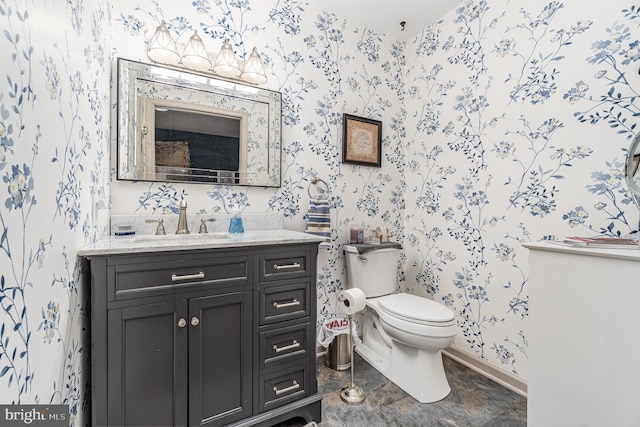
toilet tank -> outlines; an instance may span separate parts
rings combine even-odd
[[[397,286],[397,271],[400,249],[381,246],[380,248],[370,249],[372,245],[355,245],[344,245],[343,249],[345,253],[347,268],[347,288],[356,287],[363,291],[367,298],[380,296],[395,293]]]

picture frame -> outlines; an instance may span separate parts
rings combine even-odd
[[[375,120],[344,113],[343,116],[343,163],[355,164],[367,166],[381,167],[382,133],[382,122]]]

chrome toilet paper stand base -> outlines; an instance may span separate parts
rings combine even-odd
[[[353,315],[348,315],[349,321],[349,342],[351,362],[351,380],[350,385],[341,389],[340,394],[341,400],[348,404],[353,405],[363,404],[366,396],[362,388],[354,384],[354,352],[353,329]]]

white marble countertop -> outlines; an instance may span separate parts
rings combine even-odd
[[[247,231],[241,234],[220,233],[177,235],[170,234],[163,236],[158,236],[146,234],[129,237],[109,237],[96,242],[79,250],[78,255],[84,257],[132,253],[158,252],[169,251],[218,248],[247,247],[266,245],[277,245],[303,243],[324,242],[323,237],[285,229],[276,229],[273,230]]]

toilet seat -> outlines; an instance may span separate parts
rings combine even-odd
[[[427,326],[439,327],[451,325],[455,319],[454,313],[442,304],[436,302],[426,298],[411,294],[400,293],[385,296],[377,298],[378,307],[387,314],[393,317],[409,322]]]

